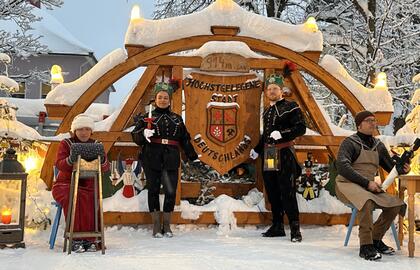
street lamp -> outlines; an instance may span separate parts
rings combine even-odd
[[[23,241],[24,236],[25,216],[26,191],[27,179],[27,174],[21,163],[18,162],[16,152],[13,148],[7,149],[3,159],[0,163],[0,250],[6,247],[19,248],[25,248],[25,244]]]

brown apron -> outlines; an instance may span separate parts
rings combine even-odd
[[[367,200],[373,200],[380,208],[384,208],[400,206],[405,206],[404,202],[397,197],[384,192],[382,193],[373,193],[361,186],[348,180],[339,174],[336,178],[336,194],[340,201],[346,204],[352,204],[359,210],[363,207]],[[359,156],[352,165],[353,169],[361,175],[368,179],[370,181],[374,181],[374,178],[377,173],[379,166],[379,155],[377,151],[377,146],[379,142],[374,146],[372,150],[368,150],[364,149],[362,142],[358,142],[361,144],[361,151]],[[404,215],[405,211],[405,207],[401,207],[400,214]]]

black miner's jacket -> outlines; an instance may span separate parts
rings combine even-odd
[[[169,144],[149,143],[146,139],[143,134],[144,129],[147,128],[147,123],[144,118],[147,118],[147,114],[141,116],[136,119],[136,124],[135,128],[132,132],[133,141],[142,147],[141,158],[143,166],[155,170],[177,170],[180,163],[180,158],[179,147],[183,149],[188,159],[193,160],[197,159],[198,157],[190,141],[190,136],[184,124],[181,116],[173,112],[171,112],[169,108],[164,109],[156,108],[152,113],[153,122],[152,127],[155,131],[154,135],[150,138],[159,139],[166,139],[179,142],[179,146]]]
[[[306,127],[302,112],[297,103],[293,101],[289,101],[285,99],[281,99],[274,104],[265,109],[263,116],[263,133],[258,144],[254,149],[258,154],[262,155],[264,151],[264,144],[280,144],[292,141],[297,137],[304,135],[306,131]],[[288,147],[280,150],[281,156],[282,169],[294,174],[296,178],[300,175],[301,169],[294,152],[294,147]],[[280,132],[282,139],[276,140],[270,137],[271,133],[276,130]]]

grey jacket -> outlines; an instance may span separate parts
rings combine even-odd
[[[368,150],[372,150],[372,144],[365,141],[360,138],[356,133],[344,139],[339,148],[336,164],[338,174],[355,183],[365,188],[368,186],[369,180],[364,177],[354,170],[352,166],[353,162],[360,156],[361,146],[360,142],[362,142],[364,149]],[[377,139],[372,137],[370,137],[373,142],[373,148],[377,143],[377,149],[379,156],[379,165],[388,172],[390,172],[394,165],[394,160],[390,156],[384,144]]]

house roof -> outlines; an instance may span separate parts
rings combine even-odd
[[[31,25],[33,29],[28,31],[28,33],[37,36],[42,36],[39,40],[41,44],[48,46],[49,53],[64,54],[91,55],[94,51],[80,41],[72,34],[52,15],[48,13],[43,9],[34,8],[32,12],[37,16],[42,18],[40,21],[36,22]],[[9,32],[13,32],[20,31],[20,29],[13,21],[5,21],[1,28]]]

